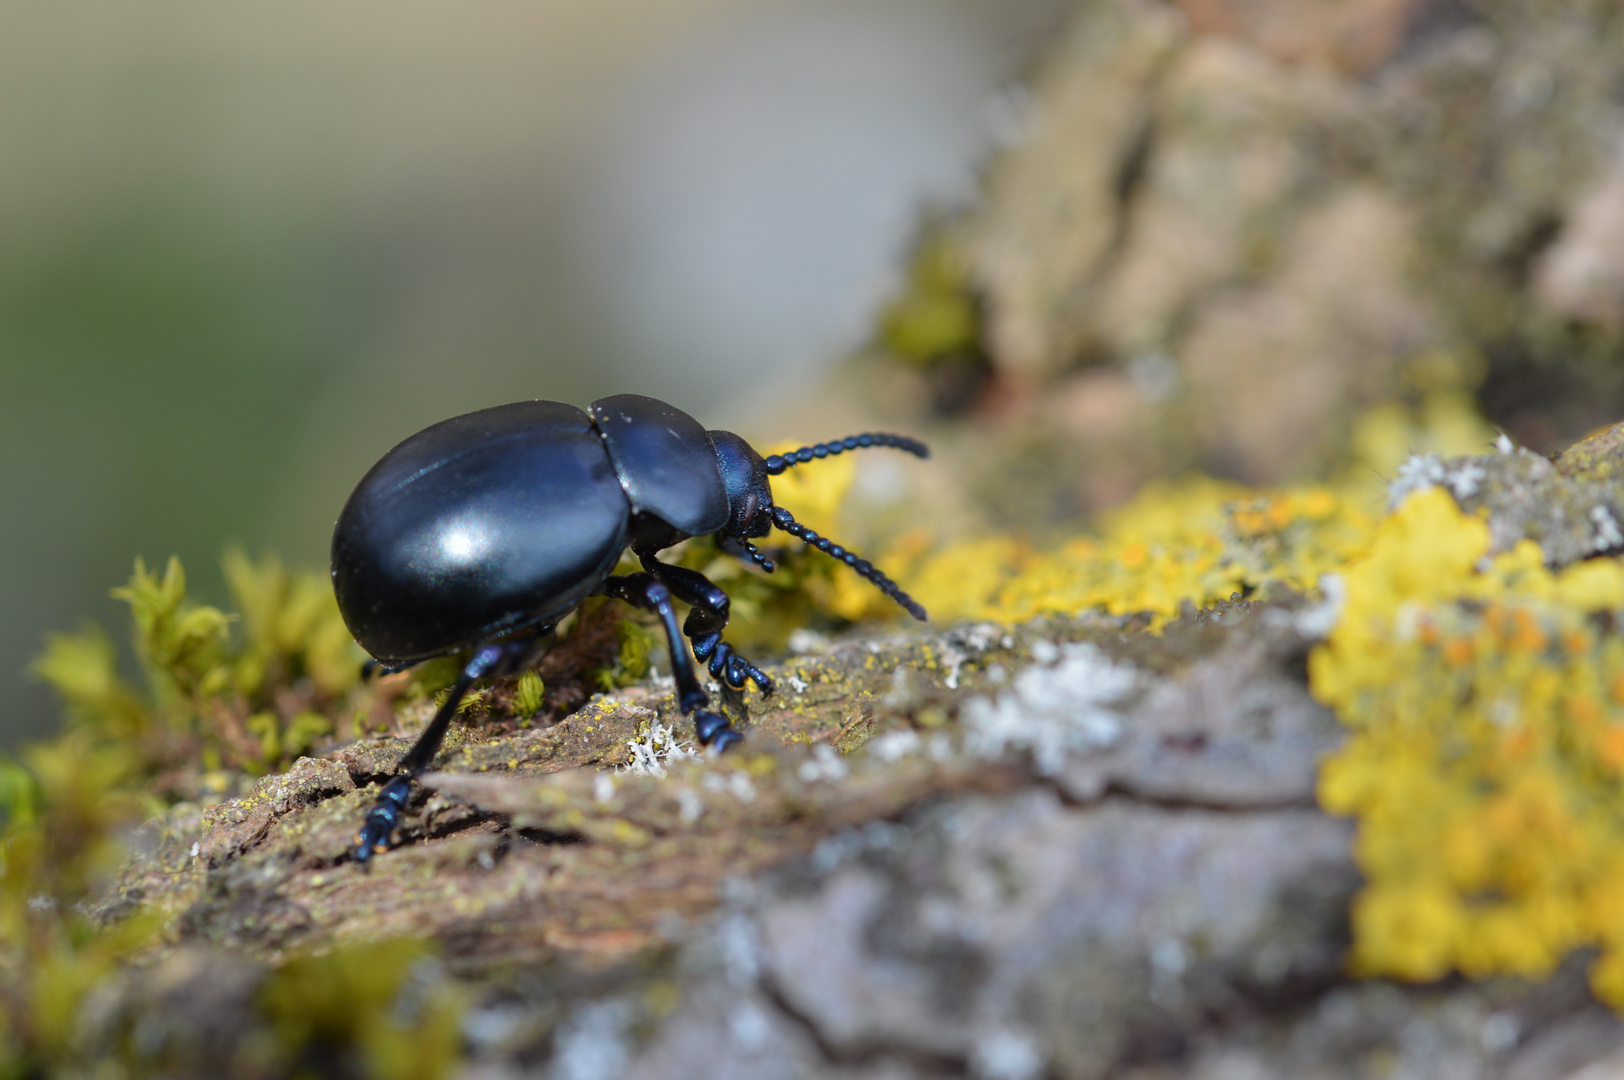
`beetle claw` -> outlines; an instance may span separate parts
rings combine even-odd
[[[712,633],[693,638],[693,650],[698,660],[707,661],[707,669],[712,676],[735,690],[743,690],[748,680],[754,682],[764,695],[773,693],[773,681],[758,668],[721,639],[720,634]]]
[[[694,718],[695,731],[702,745],[715,745],[718,750],[740,740],[741,736],[731,726],[725,717],[706,709],[695,711]]]

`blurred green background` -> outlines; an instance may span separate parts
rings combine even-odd
[[[107,594],[141,554],[152,564],[179,553],[202,599],[224,599],[217,560],[228,542],[322,566],[332,521],[351,485],[380,453],[419,427],[458,412],[529,396],[578,401],[631,389],[665,397],[709,422],[750,431],[752,411],[803,386],[856,338],[893,277],[922,206],[963,197],[996,130],[1003,93],[1067,5],[1058,0],[554,0],[542,4],[296,1],[270,5],[174,0],[19,0],[0,8],[0,559],[0,743],[43,733],[54,721],[54,702],[24,672],[46,631],[126,618]]]

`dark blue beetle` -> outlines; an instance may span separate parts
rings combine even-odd
[[[594,401],[588,411],[553,401],[520,402],[470,413],[431,426],[397,445],[363,477],[339,516],[332,543],[332,577],[339,607],[350,631],[383,671],[400,671],[424,660],[472,649],[472,656],[419,740],[403,757],[358,834],[355,858],[362,863],[388,846],[414,778],[428,767],[463,696],[478,678],[521,671],[544,651],[554,625],[589,595],[608,595],[659,614],[668,639],[678,704],[693,719],[700,742],[723,749],[741,738],[724,717],[712,710],[680,640],[672,597],[692,606],[682,630],[713,676],[739,690],[748,679],[770,694],[772,681],[720,638],[730,612],[728,595],[699,572],[657,561],[656,552],[691,536],[714,534],[725,549],[774,570],[750,541],[777,527],[853,568],[920,620],[926,611],[874,566],[803,526],[773,501],[768,477],[795,465],[862,447],[884,446],[928,457],[924,444],[891,434],[864,434],[764,459],[735,433],[705,430],[695,419],[664,402],[633,394]],[[610,574],[628,545],[647,572],[620,576]]]

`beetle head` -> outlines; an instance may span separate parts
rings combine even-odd
[[[744,553],[770,573],[775,566],[746,539],[765,536],[774,526],[807,543],[811,547],[846,564],[922,622],[927,617],[924,608],[872,564],[796,521],[787,509],[773,504],[769,478],[791,467],[860,448],[883,447],[898,449],[922,458],[928,457],[928,449],[921,443],[908,437],[881,433],[870,433],[806,447],[786,454],[763,458],[747,443],[734,433],[713,430],[708,433],[716,450],[728,501],[729,519],[721,533],[738,542]]]
[[[741,437],[731,432],[712,429],[709,434],[717,455],[720,474],[725,488],[729,514],[727,523],[720,531],[726,536],[740,539],[766,536],[772,524],[769,512],[773,506],[768,470],[763,458]]]

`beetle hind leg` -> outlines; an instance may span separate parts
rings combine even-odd
[[[408,800],[413,779],[427,769],[432,761],[462,700],[476,680],[510,666],[529,650],[528,643],[509,642],[479,647],[447,693],[446,697],[414,745],[402,757],[397,766],[397,775],[384,786],[355,838],[354,860],[365,867],[374,854],[387,850]]]

